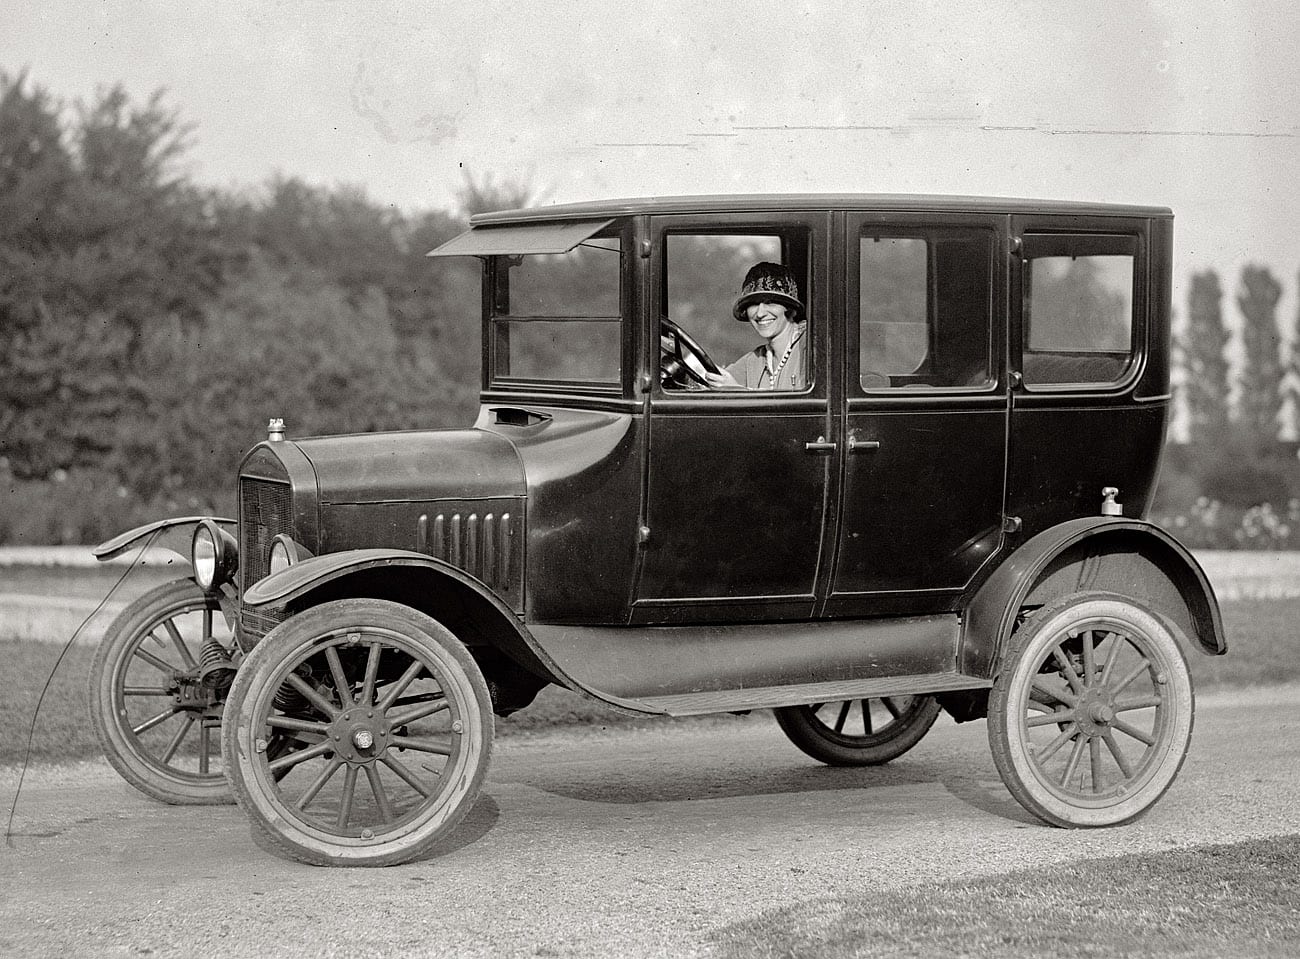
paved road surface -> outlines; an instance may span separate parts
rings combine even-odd
[[[287,862],[258,847],[237,808],[167,808],[136,794],[102,764],[31,770],[18,807],[13,846],[0,852],[0,956],[268,956],[291,955],[638,956],[707,954],[710,930],[796,901],[1112,855],[1300,832],[1300,686],[1255,693],[1201,696],[1191,754],[1176,785],[1148,817],[1128,827],[1089,832],[1049,829],[1024,814],[1002,787],[990,761],[983,722],[958,727],[945,717],[914,751],[882,770],[846,771],[821,768],[788,745],[768,715],[716,725],[572,734],[501,743],[485,794],[439,857],[387,870],[318,869]],[[0,769],[0,798],[8,811],[17,771]]]

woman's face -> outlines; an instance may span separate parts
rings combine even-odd
[[[750,305],[746,309],[747,318],[757,333],[765,339],[770,341],[782,333],[792,323],[786,307],[779,303],[761,301]]]

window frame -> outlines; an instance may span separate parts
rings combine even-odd
[[[665,214],[651,217],[649,245],[653,251],[647,326],[652,382],[651,391],[659,408],[691,407],[701,402],[710,407],[752,406],[756,401],[801,404],[814,401],[824,404],[828,393],[827,328],[830,318],[822,274],[829,252],[827,232],[828,211],[810,210],[743,213]],[[808,317],[806,386],[799,391],[733,390],[666,390],[659,379],[661,321],[669,307],[669,285],[668,239],[673,236],[765,236],[778,236],[781,240],[781,261],[796,268],[801,296]],[[797,237],[804,245],[797,259],[791,251]],[[725,369],[730,357],[710,357]],[[743,277],[736,276],[737,291]]]
[[[852,210],[844,230],[845,276],[845,378],[849,398],[902,399],[921,397],[983,397],[1001,390],[1005,324],[1000,319],[1003,271],[999,269],[1000,251],[1005,249],[1005,220],[975,214],[963,215],[911,217],[897,214],[860,214]],[[934,355],[938,302],[938,269],[934,248],[934,239],[983,235],[988,271],[985,305],[988,382],[975,386],[938,386],[920,383],[903,386],[867,387],[862,382],[861,346],[862,315],[861,302],[861,241],[869,233],[883,239],[918,239],[925,242],[927,259],[926,285],[927,361]]]
[[[617,239],[619,244],[618,289],[619,314],[594,316],[512,315],[509,311],[509,277],[511,262],[521,257],[515,254],[496,254],[484,258],[485,281],[483,296],[483,382],[485,391],[508,393],[576,394],[621,397],[627,394],[629,381],[636,368],[636,356],[632,333],[635,304],[635,249],[633,224],[630,218],[618,218],[571,248],[569,253],[590,242]],[[508,362],[511,323],[595,323],[614,325],[618,332],[618,372],[613,379],[563,380],[499,375],[500,362]]]
[[[1020,388],[1028,393],[1043,394],[1093,392],[1120,392],[1130,387],[1141,374],[1146,356],[1147,277],[1148,260],[1144,235],[1142,230],[1118,223],[1102,225],[1099,229],[1072,230],[1067,227],[1044,226],[1021,233],[1018,251],[1019,267],[1015,297],[1017,320],[1013,346],[1013,360],[1020,377]],[[1072,351],[1029,351],[1028,346],[1030,314],[1030,297],[1031,261],[1043,257],[1132,256],[1129,345],[1126,359],[1116,378],[1105,380],[1083,380],[1060,383],[1034,383],[1024,375],[1026,355],[1064,355]],[[1080,355],[1111,355],[1110,351],[1099,351]]]

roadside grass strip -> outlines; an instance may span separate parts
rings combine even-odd
[[[726,959],[877,957],[997,957],[1001,959],[1082,959],[1086,957],[1206,957],[1204,959],[1300,956],[1300,900],[1293,882],[1300,864],[1300,835],[1221,845],[1207,845],[1154,854],[1135,854],[1013,872],[996,878],[924,884],[886,892],[857,894],[796,903],[720,929],[711,937],[718,954]]]

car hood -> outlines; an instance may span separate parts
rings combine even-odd
[[[299,440],[295,443],[315,469],[322,506],[423,501],[442,498],[471,499],[483,497],[520,496],[526,494],[522,463],[510,442],[502,437],[479,429],[394,432],[321,437]]]

